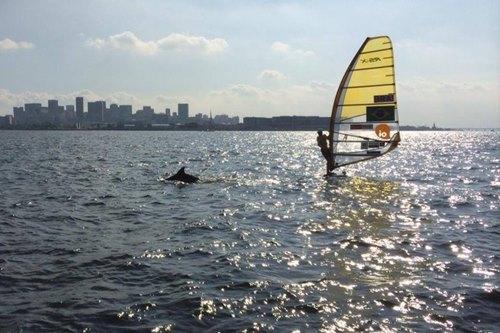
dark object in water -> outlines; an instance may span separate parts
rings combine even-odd
[[[166,179],[166,180],[171,181],[178,181],[186,183],[194,183],[199,181],[199,178],[195,176],[185,173],[185,167],[181,167],[177,173],[167,178]]]

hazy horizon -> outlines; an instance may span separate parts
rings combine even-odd
[[[495,1],[383,2],[312,1],[306,4],[296,1],[244,1],[236,3],[225,1],[204,2],[160,1],[55,1],[1,1],[0,6],[0,81],[0,115],[12,114],[12,107],[31,102],[46,104],[48,99],[59,99],[60,104],[74,104],[75,96],[82,96],[88,101],[103,99],[110,103],[133,104],[134,111],[149,104],[158,114],[168,107],[175,111],[178,103],[189,102],[191,115],[198,112],[246,116],[310,115],[329,116],[334,95],[345,69],[366,36],[389,35],[394,43],[400,124],[411,125],[437,125],[441,127],[500,128],[500,46],[498,40],[500,23],[500,3]]]

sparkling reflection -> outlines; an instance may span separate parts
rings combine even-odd
[[[5,178],[0,189],[0,211],[3,221],[0,243],[6,254],[0,261],[3,296],[12,301],[0,305],[0,322],[14,318],[24,331],[53,330],[53,324],[66,325],[60,329],[96,331],[131,330],[159,332],[178,331],[311,331],[334,332],[375,331],[495,331],[498,312],[498,200],[500,153],[497,132],[442,132],[404,133],[400,149],[384,157],[347,168],[348,177],[324,179],[322,157],[317,150],[314,133],[230,132],[159,132],[102,132],[90,133],[35,133],[31,143],[20,140],[19,133],[1,133],[0,143],[26,154],[0,154],[0,172]],[[182,164],[202,176],[202,182],[191,187],[163,183],[163,174],[177,169]],[[114,142],[112,148],[102,142]]]

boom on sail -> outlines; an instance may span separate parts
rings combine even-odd
[[[365,40],[349,65],[342,79],[336,94],[331,114],[329,144],[334,168],[341,167],[379,157],[395,149],[400,141],[399,124],[395,86],[394,57],[391,39],[385,35],[377,37],[369,37]]]

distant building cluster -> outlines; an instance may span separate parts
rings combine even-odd
[[[28,103],[23,106],[13,107],[13,115],[8,115],[0,118],[0,128],[36,129],[40,128],[55,129],[85,129],[116,128],[120,129],[134,127],[141,128],[177,126],[183,125],[200,126],[207,126],[211,124],[220,125],[239,125],[239,116],[231,117],[224,115],[217,115],[213,118],[207,114],[198,113],[193,117],[189,117],[189,103],[178,103],[177,112],[171,113],[170,108],[166,108],[164,113],[156,113],[152,107],[145,106],[133,113],[132,105],[125,105],[111,104],[107,106],[106,101],[89,101],[85,112],[83,97],[76,97],[75,105],[59,105],[58,100],[48,100],[47,107],[39,103]]]
[[[27,103],[23,106],[13,107],[13,115],[8,115],[0,118],[0,128],[21,129],[124,129],[128,130],[141,129],[154,129],[159,130],[163,129],[212,130],[310,130],[327,129],[330,118],[314,116],[280,116],[268,118],[264,117],[245,117],[242,124],[238,116],[233,117],[223,114],[213,116],[200,113],[190,116],[189,103],[178,103],[177,111],[171,112],[170,108],[166,108],[163,113],[158,113],[150,106],[144,106],[134,113],[131,105],[125,105],[111,104],[107,106],[106,101],[89,101],[85,110],[84,97],[76,97],[75,105],[60,106],[58,100],[48,100],[47,107],[39,103]]]
[[[107,105],[106,101],[88,101],[85,109],[84,97],[76,97],[74,105],[59,105],[58,100],[50,99],[45,107],[40,103],[27,103],[23,106],[13,107],[13,115],[8,115],[0,118],[0,128],[25,129],[125,129],[129,130],[140,129],[155,129],[218,130],[311,130],[328,129],[330,117],[308,116],[245,117],[242,124],[238,116],[233,117],[223,114],[213,116],[200,113],[190,116],[189,103],[178,103],[177,111],[171,112],[170,108],[166,108],[163,113],[158,113],[150,106],[144,106],[134,113],[132,105],[123,105],[113,104]]]
[[[111,129],[134,130],[234,130],[259,131],[328,130],[331,117],[307,116],[244,117],[241,124],[238,116],[233,117],[223,114],[213,116],[200,113],[190,116],[188,103],[181,103],[177,105],[177,111],[171,112],[170,108],[166,108],[164,113],[156,113],[152,107],[145,106],[133,113],[132,105],[126,105],[110,104],[108,108],[105,101],[89,101],[85,112],[83,97],[76,97],[75,105],[60,106],[57,100],[48,100],[48,106],[43,106],[39,103],[28,103],[20,107],[13,107],[13,115],[0,116],[0,128],[9,129]],[[438,128],[435,124],[431,127],[425,126],[400,126],[400,130],[415,130],[419,131],[432,130],[448,130],[444,128]]]

